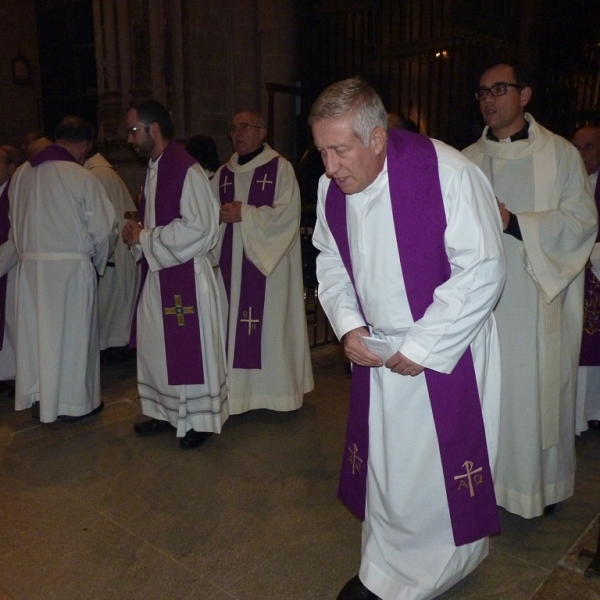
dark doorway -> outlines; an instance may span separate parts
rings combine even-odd
[[[77,115],[96,125],[98,101],[92,0],[36,0],[35,4],[40,56],[40,66],[42,97],[42,126],[45,133],[51,136],[58,122],[66,115]]]

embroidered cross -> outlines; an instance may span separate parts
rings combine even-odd
[[[473,477],[474,474],[483,471],[481,467],[472,471],[473,462],[469,461],[462,463],[467,472],[463,475],[455,476],[454,480],[462,479],[461,480],[458,487],[459,490],[462,487],[467,487],[467,484],[464,478],[467,478],[470,493],[470,497],[473,497],[475,495],[473,487],[473,479],[476,485],[482,484],[483,480],[483,475],[477,475]]]
[[[249,318],[240,319],[240,322],[247,322],[248,324],[248,335],[251,335],[252,331],[252,329],[255,329],[254,323],[258,323],[261,321],[257,319],[252,319],[252,307],[249,307],[248,311],[244,311],[243,315],[248,317]]]
[[[265,172],[263,179],[264,180],[257,180],[256,183],[258,183],[262,184],[262,190],[260,191],[264,191],[266,183],[267,184],[272,184],[273,182],[267,179],[267,175]]]
[[[232,185],[233,185],[233,182],[229,182],[228,179],[228,175],[225,175],[224,181],[221,185],[221,188],[223,188],[223,193],[226,194],[227,192],[227,186]]]
[[[348,447],[350,454],[348,459],[352,466],[352,475],[356,474],[356,472],[360,472],[362,467],[363,459],[359,457],[358,452],[358,448],[356,444],[357,443],[353,443],[353,447]]]
[[[164,308],[164,315],[176,315],[178,324],[178,326],[185,326],[185,314],[191,314],[195,313],[195,308],[192,306],[184,307],[182,304],[181,295],[174,295],[175,302],[175,306],[173,307]]]

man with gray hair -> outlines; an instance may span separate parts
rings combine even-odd
[[[360,572],[343,587],[337,600],[424,600],[436,597],[474,569],[488,554],[488,536],[500,532],[492,478],[496,459],[499,415],[499,346],[492,310],[500,294],[505,276],[500,217],[491,188],[479,169],[445,144],[408,131],[387,130],[387,115],[378,94],[359,78],[334,83],[317,98],[309,117],[315,143],[321,154],[327,173],[320,179],[314,243],[321,252],[317,260],[320,300],[353,366],[351,398],[338,496],[364,523]]]
[[[17,410],[29,408],[46,424],[59,418],[69,423],[101,411],[97,299],[97,273],[101,275],[117,238],[115,212],[98,179],[82,166],[94,138],[94,127],[77,117],[66,117],[57,126],[55,134],[56,141],[37,154],[16,171],[9,188],[11,234],[18,257],[16,284],[16,349],[17,357],[15,405]]]
[[[302,406],[304,394],[314,389],[304,304],[300,236],[300,196],[298,184],[291,164],[264,142],[266,135],[265,123],[258,112],[243,110],[234,115],[229,130],[235,152],[226,165],[222,166],[211,180],[212,189],[221,203],[220,220],[222,224],[219,252],[220,278],[227,345],[229,394],[228,399],[231,414],[239,414],[254,409],[267,409],[284,412],[297,410]]]

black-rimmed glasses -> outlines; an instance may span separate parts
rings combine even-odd
[[[508,87],[513,87],[519,89],[523,89],[524,86],[519,84],[507,83],[501,82],[503,83],[498,83],[493,86],[489,88],[480,88],[475,92],[475,96],[476,100],[481,101],[485,99],[489,93],[495,97],[501,96],[506,94],[508,90]]]

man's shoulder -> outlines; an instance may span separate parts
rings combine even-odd
[[[458,170],[472,165],[473,164],[466,153],[466,148],[462,153],[453,147],[445,143],[435,139],[431,139],[437,156],[439,166],[455,170]]]

